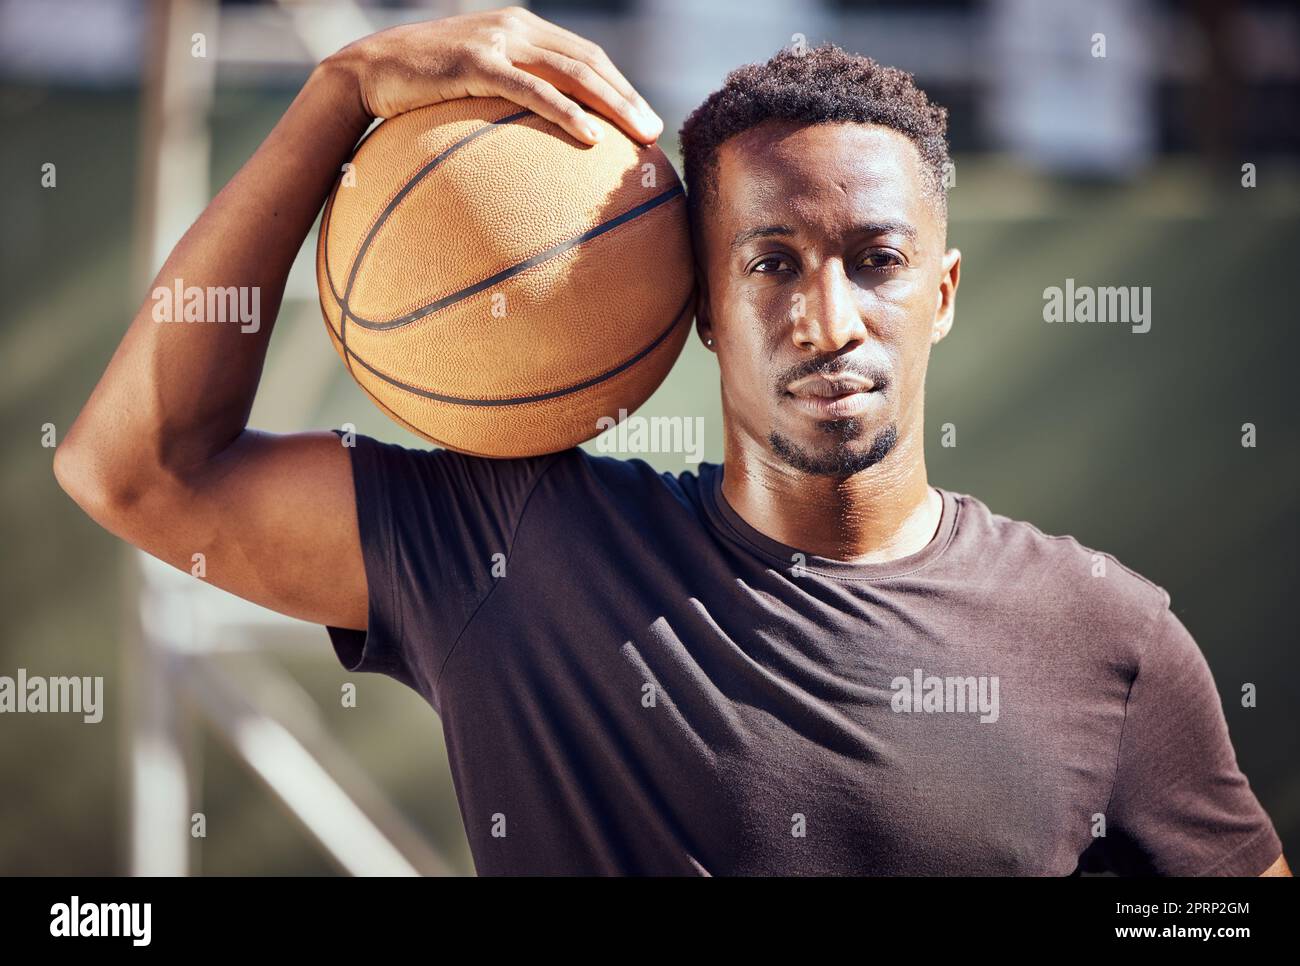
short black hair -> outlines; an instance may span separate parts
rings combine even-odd
[[[876,124],[902,133],[918,148],[926,181],[923,188],[937,206],[941,219],[946,221],[945,175],[950,162],[947,139],[947,109],[931,102],[906,71],[880,64],[868,56],[849,53],[835,44],[827,43],[811,48],[785,47],[764,63],[743,65],[728,73],[722,85],[688,116],[679,133],[692,223],[696,226],[705,200],[717,189],[717,154],[721,143],[772,118],[807,124],[838,122]]]

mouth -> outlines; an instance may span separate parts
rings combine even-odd
[[[845,418],[861,415],[877,404],[884,395],[873,383],[856,378],[835,378],[813,377],[793,384],[786,390],[785,396],[796,408],[816,418]]]

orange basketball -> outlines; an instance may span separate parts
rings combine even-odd
[[[692,259],[682,185],[661,149],[637,144],[600,117],[604,137],[595,147],[582,144],[553,123],[504,99],[492,97],[444,102],[384,121],[360,144],[325,206],[317,252],[317,277],[326,325],[355,382],[395,421],[436,445],[485,457],[518,457],[558,451],[598,435],[601,417],[619,418],[640,406],[663,381],[686,341],[695,309]]]

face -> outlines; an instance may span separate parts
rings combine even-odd
[[[799,472],[845,477],[872,467],[909,440],[921,443],[924,383],[931,348],[950,328],[961,253],[945,250],[945,227],[933,201],[925,196],[922,158],[905,136],[880,126],[848,123],[803,126],[770,120],[723,143],[718,154],[718,182],[698,228],[702,295],[698,317],[699,334],[719,355],[728,441],[759,448]]]

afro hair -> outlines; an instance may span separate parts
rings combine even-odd
[[[922,161],[926,195],[936,203],[941,219],[946,220],[945,174],[950,160],[946,135],[947,109],[932,103],[909,74],[828,43],[814,48],[785,47],[764,63],[744,65],[729,72],[721,88],[713,93],[689,115],[679,133],[692,222],[696,222],[705,201],[717,186],[717,152],[723,142],[772,118],[808,124],[844,122],[880,125],[903,134],[916,146]]]

